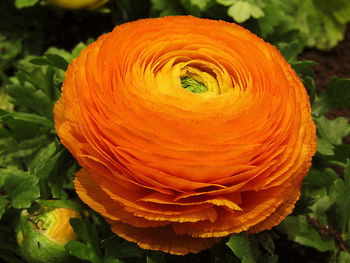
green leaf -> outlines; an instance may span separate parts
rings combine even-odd
[[[50,99],[43,91],[38,89],[31,84],[26,83],[22,85],[18,84],[7,85],[7,90],[9,94],[14,100],[14,104],[21,107],[26,107],[30,110],[32,110],[39,114],[43,116],[49,117],[51,120],[52,116],[53,103]]]
[[[255,236],[242,233],[238,234],[233,234],[230,238],[226,245],[230,247],[230,248],[239,259],[242,260],[242,263],[255,263],[260,255],[260,252],[258,246],[258,242]]]
[[[41,58],[35,58],[30,60],[30,64],[31,62],[32,64],[41,66],[44,65],[51,65],[51,63],[48,59],[40,57]]]
[[[70,222],[74,230],[80,238],[84,243],[80,242],[74,242],[73,245],[69,244],[73,241],[71,241],[66,245],[66,249],[73,255],[75,255],[75,252],[77,257],[84,256],[81,253],[87,250],[88,248],[89,252],[88,256],[93,259],[92,263],[102,263],[102,255],[99,246],[99,239],[96,228],[88,222],[77,218],[70,218]]]
[[[302,79],[303,83],[307,89],[309,97],[311,104],[315,101],[317,95],[317,91],[314,79],[312,78],[314,77],[307,76],[303,76]]]
[[[72,53],[68,52],[67,50],[54,47],[50,47],[45,53],[46,58],[48,54],[56,55],[64,60],[63,63],[67,62],[71,62],[74,57],[73,58],[73,51],[72,52]],[[86,47],[86,44],[82,43],[79,43],[73,50],[76,48],[80,45],[81,48],[83,46]],[[78,48],[79,50],[79,47]]]
[[[299,54],[300,54],[303,49],[303,45],[300,40],[295,40],[289,43],[283,42],[279,42],[277,45],[278,48],[282,54],[288,62],[292,62],[296,60],[298,55]]]
[[[320,135],[321,138],[329,142],[334,145],[340,145],[342,142],[342,138],[350,134],[350,125],[348,119],[344,117],[339,117],[333,120],[329,120],[322,116],[320,118],[316,119],[318,131]]]
[[[257,23],[260,30],[260,34],[262,38],[267,38],[267,36],[271,35],[276,31],[276,27],[278,28],[279,25],[283,24],[288,17],[286,17],[286,12],[283,12],[284,10],[283,6],[281,1],[275,2],[277,1],[264,1],[262,6],[261,7],[265,15],[258,19]],[[286,41],[285,39],[282,40]]]
[[[313,168],[312,167],[307,176],[304,180],[303,185],[306,186],[310,186],[320,188],[324,188],[328,189],[338,177],[338,175],[331,168],[327,168],[323,170],[317,170]]]
[[[317,152],[318,152],[326,156],[330,156],[334,155],[334,148],[335,148],[328,140],[318,137],[317,140]]]
[[[217,3],[224,6],[231,6],[235,3],[239,1],[240,0],[216,0]]]
[[[58,55],[54,54],[45,54],[45,55],[51,63],[55,67],[64,71],[66,71],[66,70],[68,66],[68,62],[62,57]]]
[[[94,40],[92,39],[91,39],[87,41],[87,43],[85,43],[81,42],[76,45],[73,49],[71,53],[71,60],[69,61],[70,63],[72,59],[78,56],[83,49],[87,47],[87,45],[90,41],[90,43]]]
[[[35,176],[39,178],[39,182],[41,193],[42,198],[46,199],[50,198],[50,186],[49,182],[50,176],[55,176],[54,169],[58,164],[58,160],[60,159],[63,152],[62,150],[57,150],[55,142],[51,142],[47,147],[43,147],[35,157],[31,163],[29,167],[29,172]]]
[[[290,29],[298,29],[305,40],[307,46],[314,46],[320,49],[329,49],[334,46],[335,46],[338,41],[342,40],[345,27],[345,23],[340,23],[334,19],[334,10],[332,10],[331,5],[324,0],[317,1],[313,0],[299,0],[295,1],[291,1],[291,8],[288,12],[287,16],[291,15],[294,19],[284,25]],[[349,7],[349,3],[344,3],[343,8],[346,9]]]
[[[321,252],[334,251],[336,247],[335,243],[333,238],[323,238],[315,228],[309,226],[306,216],[302,215],[297,216],[289,216],[276,228],[280,231],[285,234],[287,234],[289,239],[298,243],[302,245],[312,247],[316,249]]]
[[[28,122],[37,124],[48,127],[53,128],[53,122],[45,117],[43,117],[39,115],[29,113],[17,112],[10,112],[0,109],[0,121],[3,122],[10,119],[17,120],[27,121]]]
[[[347,159],[346,167],[344,171],[344,179],[345,185],[350,186],[350,159]]]
[[[300,197],[300,199],[296,202],[295,207],[291,215],[295,216],[300,215],[304,215],[308,214],[312,212],[310,208],[309,208],[314,202],[315,201],[313,197],[306,193],[303,193]]]
[[[5,211],[8,205],[9,201],[5,196],[1,195],[0,196],[0,220]],[[0,186],[1,188],[1,183]]]
[[[346,179],[345,180],[341,179],[336,179],[331,187],[330,194],[330,196],[335,203],[336,207],[336,213],[338,226],[342,233],[346,233],[348,231],[347,227],[350,220],[350,194],[349,196],[350,189],[350,185],[348,182],[348,173],[349,165],[348,163],[346,170],[347,175],[345,173]]]
[[[342,144],[340,145],[336,145],[334,149],[334,161],[342,163],[341,167],[346,165],[346,160],[349,158],[350,154],[350,144]],[[332,162],[332,160],[328,160],[331,162]]]
[[[44,56],[31,59],[29,62],[35,65],[43,66],[45,65],[54,67],[62,70],[65,71],[67,70],[68,64],[67,60],[70,61],[72,60],[72,55],[66,51],[62,49],[52,48],[50,48],[45,54]]]
[[[181,0],[181,4],[185,7],[185,9],[189,11],[190,14],[196,16],[200,16],[202,12],[204,12],[216,2],[213,0]]]
[[[39,153],[37,154],[31,163],[29,167],[29,169],[30,173],[41,178],[47,178],[51,172],[53,168],[53,163],[55,163],[57,157],[53,158],[56,152],[56,146],[54,142],[52,142],[46,147],[41,149]],[[50,160],[54,159],[54,161],[53,162]]]
[[[53,66],[64,71],[66,70],[68,66],[68,62],[62,57],[58,55],[54,54],[45,54],[45,57],[35,58],[30,60],[31,63],[35,65],[44,65]]]
[[[151,0],[152,8],[155,11],[157,11],[159,17],[160,16],[178,15],[181,14],[183,12],[181,6],[180,8],[179,3],[178,1],[168,0]]]
[[[15,4],[16,8],[20,9],[21,8],[33,6],[40,1],[38,0],[15,0]]]
[[[313,197],[317,200],[309,207],[313,210],[312,216],[313,216],[319,219],[321,224],[328,224],[327,219],[325,215],[326,213],[330,208],[333,204],[333,200],[328,195],[327,189],[326,188],[322,188],[317,191],[314,192]]]
[[[242,23],[249,19],[250,17],[257,18],[264,16],[264,12],[257,6],[253,5],[248,2],[240,1],[236,1],[227,11],[229,16],[231,16],[236,22],[241,23]]]
[[[23,140],[18,143],[14,135],[7,138],[0,139],[0,162],[4,165],[13,164],[17,162],[22,162],[27,160],[21,158],[30,158],[30,156],[47,143],[47,136],[46,135],[34,137],[33,139],[29,139]]]
[[[9,68],[12,62],[15,58],[15,57],[19,55],[22,50],[22,41],[19,39],[11,39],[7,40],[4,36],[0,34],[0,72],[3,71],[5,72],[7,68]]]
[[[326,89],[325,95],[327,96],[327,99],[332,108],[343,108],[350,107],[350,79],[349,79],[332,78],[328,83]]]
[[[34,200],[40,196],[38,184],[38,178],[32,176],[27,172],[22,171],[14,168],[9,168],[5,169],[0,169],[0,177],[5,177],[4,184],[4,190],[12,201],[12,206],[15,208],[28,208]]]
[[[65,249],[69,252],[69,254],[74,256],[80,259],[90,261],[88,262],[97,263],[102,263],[102,260],[96,256],[96,255],[91,249],[89,246],[81,242],[77,241],[70,241],[65,245]]]
[[[335,46],[343,37],[346,23],[350,21],[350,2],[345,0],[334,0],[331,5],[327,0],[292,0],[286,1],[272,0],[254,1],[246,1],[259,8],[264,12],[264,16],[258,18],[257,23],[253,25],[250,29],[257,30],[256,25],[258,25],[258,30],[265,39],[268,35],[274,41],[279,39],[285,41],[291,35],[296,34],[303,39],[303,46],[316,47],[320,49],[329,49]]]
[[[132,243],[122,240],[118,237],[114,235],[104,240],[103,240],[102,244],[105,250],[105,259],[107,260],[123,258],[137,257],[140,258],[143,256],[143,251],[138,246],[133,243]]]
[[[313,73],[312,66],[317,65],[317,62],[308,60],[305,60],[301,61],[297,61],[292,63],[292,68],[300,75],[304,75],[302,76],[308,75],[306,76],[311,76],[315,75]]]
[[[332,78],[328,83],[325,91],[318,97],[316,99],[312,106],[312,111],[315,116],[323,115],[333,109],[345,108],[350,107],[350,79],[346,79]]]

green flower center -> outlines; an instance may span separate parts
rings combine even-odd
[[[192,78],[188,77],[185,77],[181,79],[181,83],[182,87],[183,88],[193,93],[203,93],[207,91],[208,91],[207,87],[200,82],[199,82]]]

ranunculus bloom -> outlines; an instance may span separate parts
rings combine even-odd
[[[310,167],[310,162],[315,150],[315,128],[310,115],[310,107],[307,94],[299,78],[277,49],[243,28],[232,23],[183,16],[141,20],[116,27],[113,32],[104,35],[85,49],[70,65],[62,89],[62,95],[55,107],[56,128],[62,142],[78,161],[83,169],[76,174],[75,187],[80,198],[93,209],[105,217],[116,234],[146,249],[160,250],[175,254],[184,254],[209,248],[225,236],[243,231],[252,233],[272,228],[291,212],[300,193],[300,183]]]

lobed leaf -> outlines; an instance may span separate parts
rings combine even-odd
[[[40,195],[38,184],[38,177],[32,176],[28,173],[15,168],[4,168],[0,170],[0,175],[3,179],[3,188],[12,202],[12,206],[17,209],[30,207],[32,202],[37,198],[41,196]]]
[[[323,238],[317,230],[309,225],[307,218],[303,215],[297,216],[289,216],[276,228],[280,231],[288,235],[288,238],[302,245],[312,247],[316,249],[321,252],[334,251],[336,247],[335,245],[334,238],[330,237],[331,238]]]
[[[238,234],[231,235],[231,236],[229,240],[226,244],[242,262],[243,263],[252,263],[257,262],[258,257],[260,256],[260,252],[258,248],[258,242],[255,236],[242,233]]]
[[[102,263],[102,255],[99,246],[99,238],[95,227],[88,222],[77,218],[70,218],[70,222],[74,230],[82,241],[83,242],[76,241],[72,241],[68,242],[66,246],[66,250],[71,254],[79,258],[83,259],[87,259],[94,263]]]

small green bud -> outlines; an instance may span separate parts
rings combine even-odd
[[[69,256],[65,249],[65,245],[68,241],[77,239],[77,236],[69,222],[70,218],[76,218],[80,217],[78,212],[73,205],[60,205],[64,207],[58,207],[57,202],[53,201],[43,201],[37,210],[31,213],[27,210],[22,211],[18,225],[16,230],[18,243],[22,257],[27,261],[31,263],[58,263],[69,262]],[[58,204],[63,204],[61,200]]]

